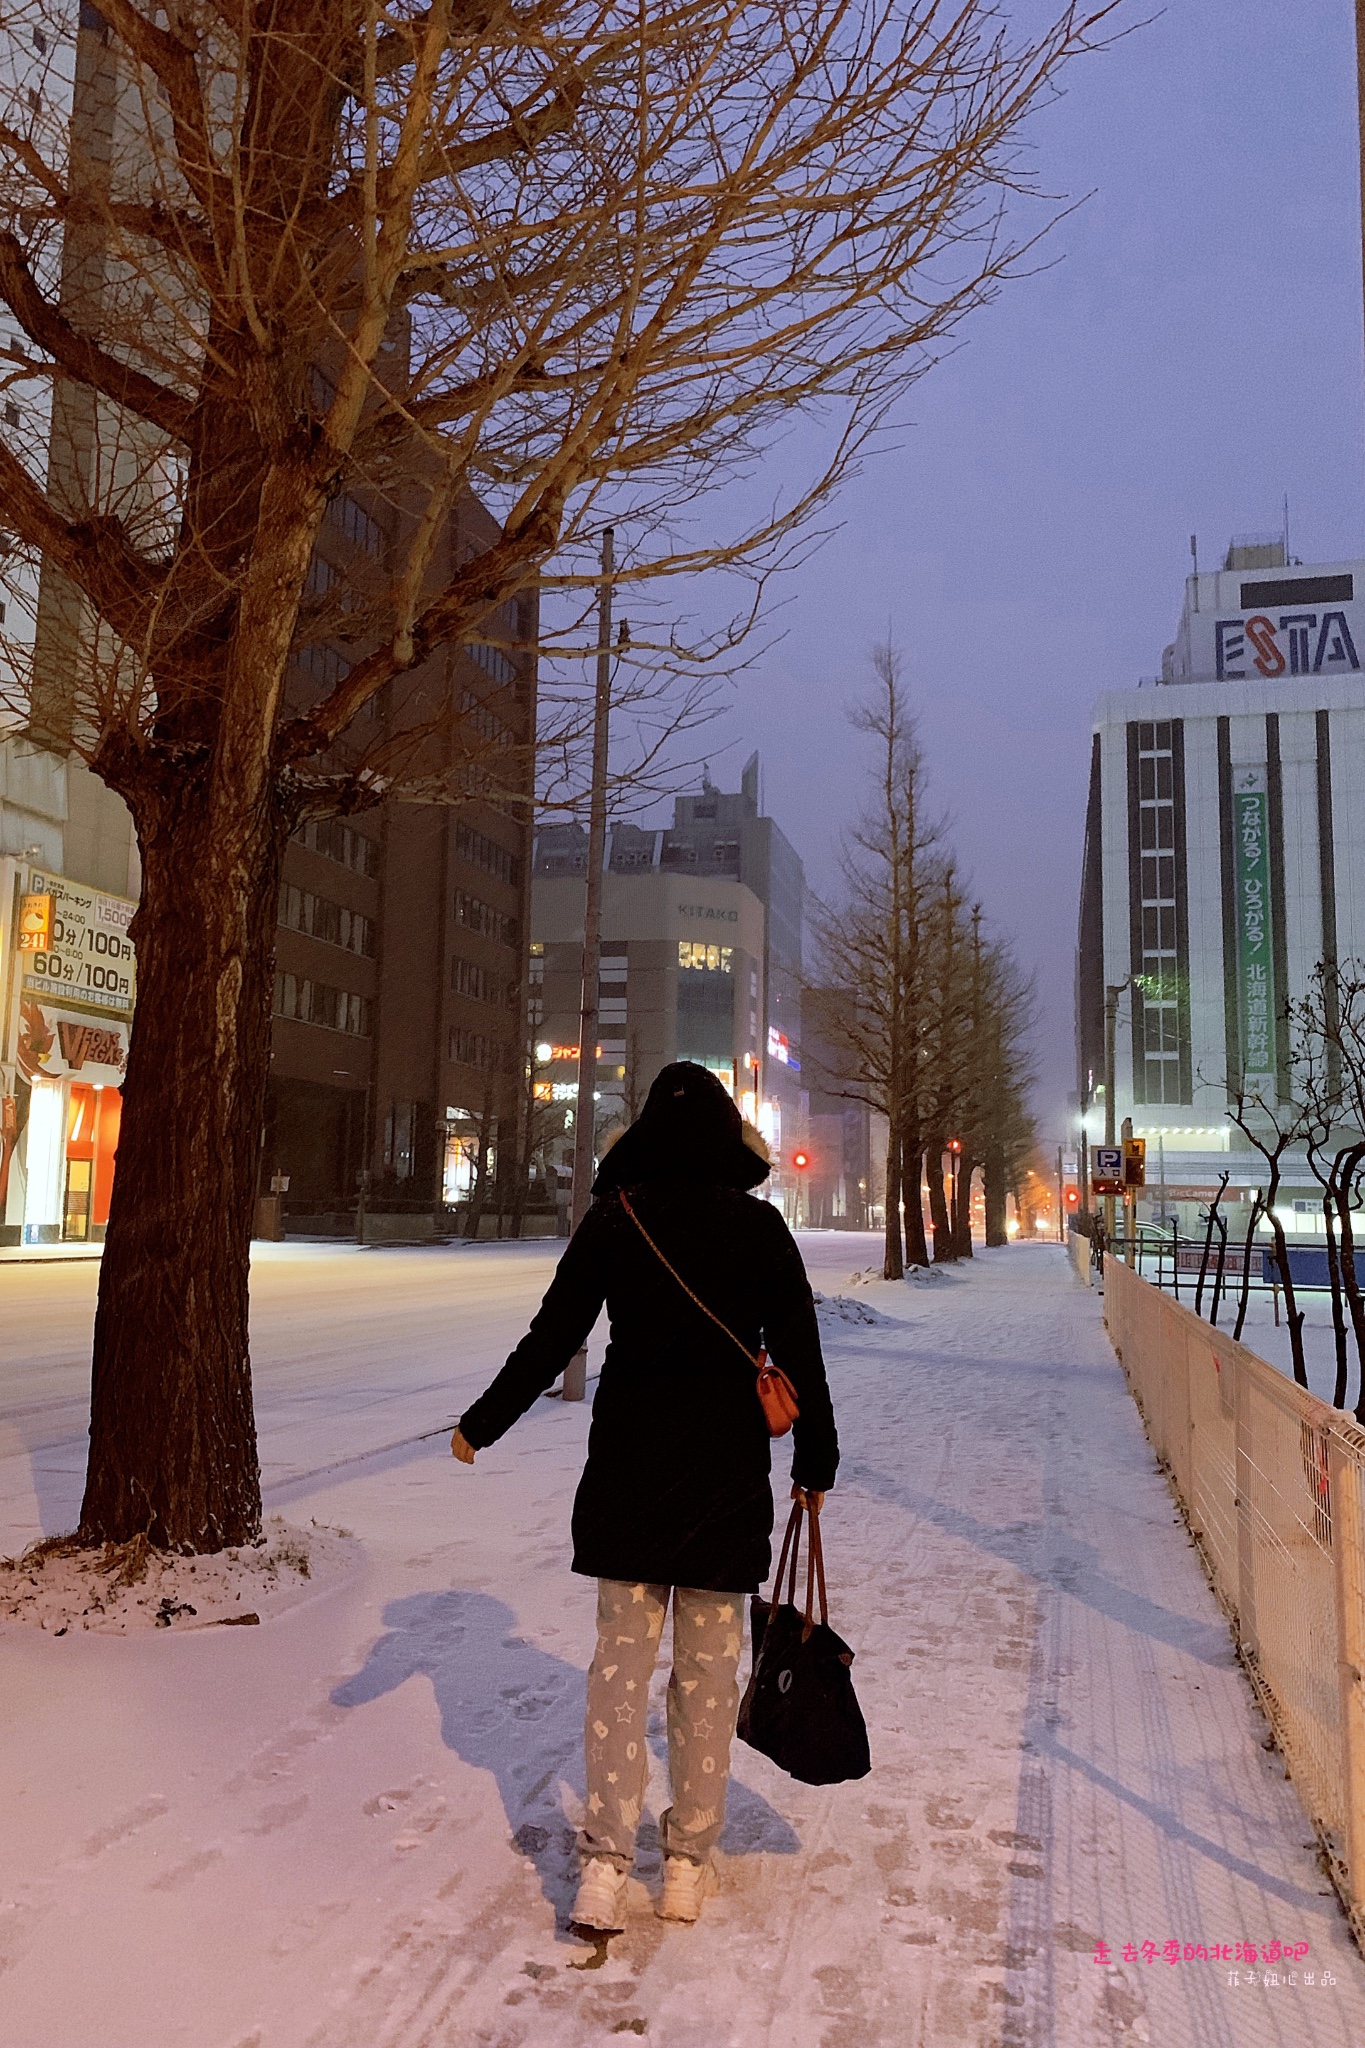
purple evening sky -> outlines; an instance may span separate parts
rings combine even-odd
[[[906,657],[934,794],[994,927],[1009,937],[1039,990],[1037,1105],[1044,1142],[1057,1142],[1074,1073],[1072,1012],[1076,912],[1092,699],[1155,673],[1180,611],[1190,532],[1199,533],[1201,565],[1214,566],[1233,533],[1278,531],[1288,493],[1292,551],[1309,562],[1362,552],[1362,318],[1353,24],[1347,0],[1176,0],[1158,20],[1070,72],[1067,94],[1032,124],[1039,180],[1056,193],[1094,195],[1054,232],[1051,269],[1013,283],[965,329],[965,345],[914,389],[896,447],[875,457],[838,502],[840,529],[783,589],[782,639],[738,685],[733,713],[709,733],[715,779],[732,788],[746,752],[762,750],[766,804],[803,856],[812,886],[838,900],[838,832],[861,802],[862,744],[844,715],[865,680],[868,649],[890,629]],[[799,447],[789,443],[779,463],[792,473]]]

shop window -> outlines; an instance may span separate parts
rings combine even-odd
[[[90,1232],[93,1183],[93,1161],[89,1159],[69,1159],[66,1168],[66,1184],[62,1235],[65,1240],[82,1241],[88,1239]]]
[[[731,948],[699,941],[680,941],[678,945],[678,963],[680,968],[729,974],[732,972],[733,952]]]

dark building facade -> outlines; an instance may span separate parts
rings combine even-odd
[[[357,752],[415,725],[423,728],[423,763],[445,787],[468,791],[455,803],[384,804],[348,817],[310,821],[287,849],[280,901],[271,1074],[262,1147],[261,1192],[288,1181],[281,1203],[285,1230],[334,1234],[355,1229],[362,1198],[367,1236],[424,1236],[464,1227],[472,1203],[492,1216],[511,1207],[526,1092],[526,969],[537,618],[532,594],[505,604],[487,623],[488,640],[442,651],[357,723]],[[310,581],[323,591],[365,574],[394,547],[396,525],[416,510],[370,497],[347,500],[326,527]],[[464,560],[495,536],[494,523],[471,497],[448,522],[444,545]],[[342,647],[326,642],[306,648],[298,662],[300,690],[333,686],[348,664]]]

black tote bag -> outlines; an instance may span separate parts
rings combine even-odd
[[[756,1595],[750,1604],[754,1667],[738,1713],[737,1735],[800,1782],[819,1786],[863,1778],[871,1769],[867,1730],[850,1675],[854,1653],[829,1625],[819,1515],[796,1502],[789,1520],[770,1602]],[[794,1606],[802,1512],[808,1515],[808,1554],[805,1615]],[[778,1604],[789,1552],[790,1562],[786,1602]],[[821,1619],[815,1622],[812,1613],[817,1577]]]

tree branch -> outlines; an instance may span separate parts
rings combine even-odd
[[[174,440],[186,441],[192,414],[191,403],[133,367],[117,360],[75,329],[43,296],[31,272],[21,244],[9,229],[0,229],[0,293],[27,334],[74,380],[89,387],[156,426]]]
[[[166,570],[131,547],[120,520],[108,515],[68,522],[57,515],[48,499],[13,452],[0,441],[0,525],[16,533],[23,542],[44,552],[84,593],[122,639],[135,644],[142,638],[157,596],[166,579]]]

